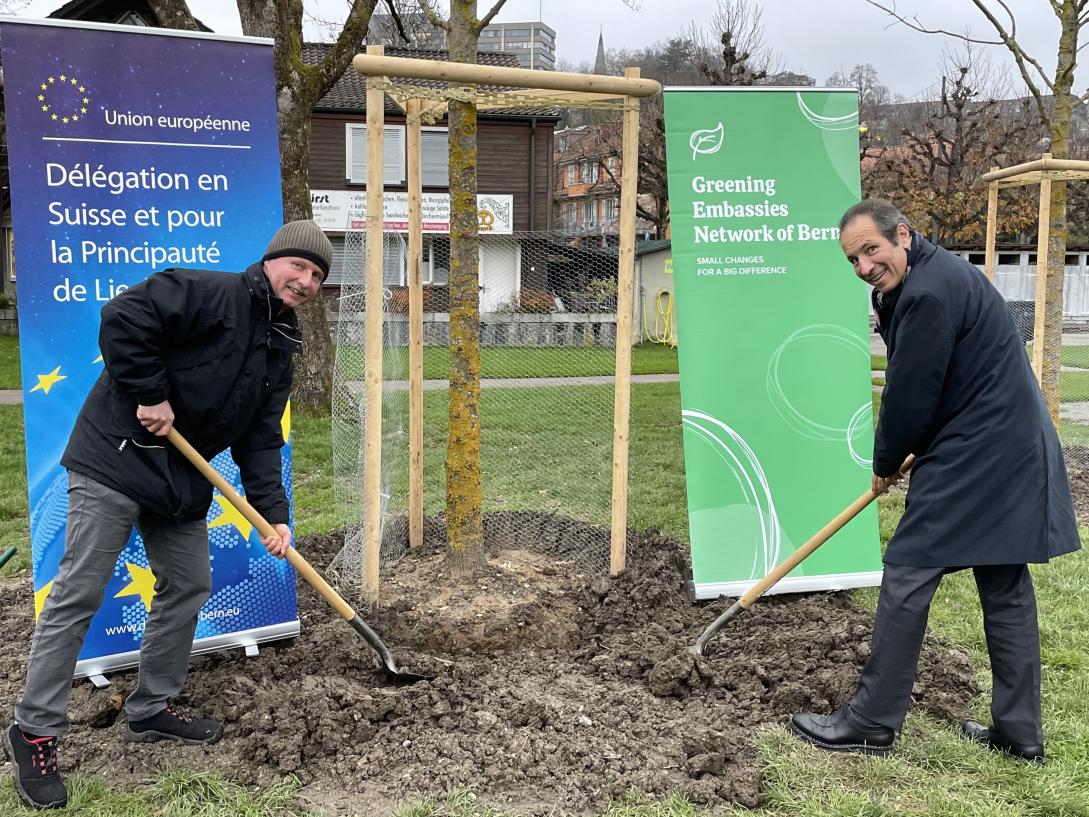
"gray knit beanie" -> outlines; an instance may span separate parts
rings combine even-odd
[[[331,242],[318,225],[313,220],[298,220],[284,224],[275,234],[266,248],[262,261],[289,256],[300,257],[311,261],[319,266],[327,278],[333,257],[333,248]]]

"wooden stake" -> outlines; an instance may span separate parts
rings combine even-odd
[[[409,402],[409,433],[410,465],[408,522],[410,549],[422,546],[424,509],[423,496],[423,355],[422,228],[422,156],[420,115],[422,106],[419,99],[409,99],[406,104],[407,123],[408,207],[408,254]]]
[[[366,107],[367,147],[365,329],[365,419],[363,525],[363,597],[373,607],[377,605],[379,593],[379,566],[381,539],[381,470],[383,330],[383,237],[384,215],[383,197],[384,187],[384,95],[377,78],[368,78]],[[384,51],[383,46],[367,46],[368,54],[380,57]]]
[[[620,197],[617,315],[616,342],[616,365],[614,387],[614,419],[610,574],[615,575],[626,566],[626,547],[630,426],[630,390],[632,331],[634,292],[634,254],[638,168],[639,104],[637,97],[628,97],[623,116],[623,140]],[[625,68],[625,79],[636,80],[640,77],[640,68]]]
[[[997,228],[998,188],[996,183],[990,183],[988,193],[988,201],[985,256],[985,275],[993,283],[995,279],[995,248]],[[992,166],[992,173],[1000,169]]]

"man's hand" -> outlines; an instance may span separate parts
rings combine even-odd
[[[152,406],[138,405],[136,413],[137,419],[145,429],[157,436],[166,436],[172,428],[175,416],[169,401],[164,401]]]
[[[888,477],[881,477],[875,474],[872,477],[872,489],[876,495],[880,495],[886,493],[890,487],[896,483],[902,478],[902,474],[898,472]]]
[[[281,523],[273,525],[276,534],[261,538],[262,543],[270,554],[278,558],[283,558],[286,554],[292,543],[292,536],[289,527],[284,524]]]

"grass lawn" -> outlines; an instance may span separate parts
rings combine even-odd
[[[613,375],[615,370],[615,349],[607,347],[577,347],[482,347],[481,352],[481,378],[493,378],[604,376]],[[632,348],[632,374],[670,374],[678,372],[677,350],[661,344],[641,343]],[[424,379],[447,379],[449,372],[449,348],[444,346],[426,346],[424,350]],[[403,378],[407,369],[407,349],[400,348],[387,351],[383,374],[389,379]],[[347,359],[350,371],[362,372],[363,347],[340,349],[342,359]]]
[[[18,336],[0,336],[0,389],[16,389],[21,388],[21,381]]]
[[[1042,628],[1044,703],[1050,761],[1042,768],[1020,765],[957,739],[951,726],[918,714],[910,716],[894,757],[882,759],[826,754],[792,739],[781,726],[766,726],[757,733],[767,799],[762,809],[728,812],[756,817],[907,815],[1071,817],[1089,815],[1089,607],[1082,598],[1089,583],[1089,558],[1083,552],[1034,569]],[[557,507],[573,513],[596,513],[601,499],[586,481],[608,471],[609,451],[599,439],[598,412],[578,412],[579,403],[596,405],[609,394],[608,387],[578,387],[565,402],[545,403],[540,389],[512,391],[489,408],[486,392],[484,411],[492,425],[483,443],[491,507]],[[305,807],[293,805],[294,780],[260,792],[247,791],[213,777],[178,771],[137,792],[114,791],[99,778],[73,777],[73,805],[66,813],[79,817],[189,815],[208,817],[266,817],[307,814]],[[677,383],[633,386],[630,523],[635,528],[655,527],[683,539],[687,532]],[[302,536],[334,525],[329,417],[298,414],[293,418],[298,532]],[[960,573],[945,579],[932,607],[932,632],[970,654],[985,690],[990,684],[979,606],[970,574]],[[0,466],[9,477],[0,498],[0,522],[5,539],[26,549],[26,503],[19,406],[1,407]],[[429,444],[426,453],[428,513],[440,508],[444,401],[438,392],[425,406]],[[455,792],[438,800],[404,804],[397,817],[500,817],[510,812],[485,809],[468,792]],[[604,812],[604,817],[693,817],[703,812],[679,798],[650,802],[633,793]],[[904,509],[902,494],[880,499],[881,538],[887,541]],[[20,806],[10,781],[0,779],[0,815],[22,817],[33,814]],[[567,427],[569,445],[544,445],[536,429]],[[525,457],[547,465],[527,474],[513,463]],[[874,605],[875,590],[855,591],[860,604]],[[975,702],[976,716],[987,720],[987,695]],[[23,554],[4,571],[27,566]],[[372,816],[362,804],[358,814]]]

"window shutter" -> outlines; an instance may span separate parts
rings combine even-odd
[[[448,129],[439,130],[425,130],[421,131],[422,186],[429,187],[449,187],[448,158]]]
[[[405,184],[405,133],[403,125],[384,126],[384,143],[383,160],[385,185],[398,186]],[[349,182],[355,184],[365,184],[367,179],[367,125],[347,124],[347,140],[348,146],[346,168],[346,177]]]

